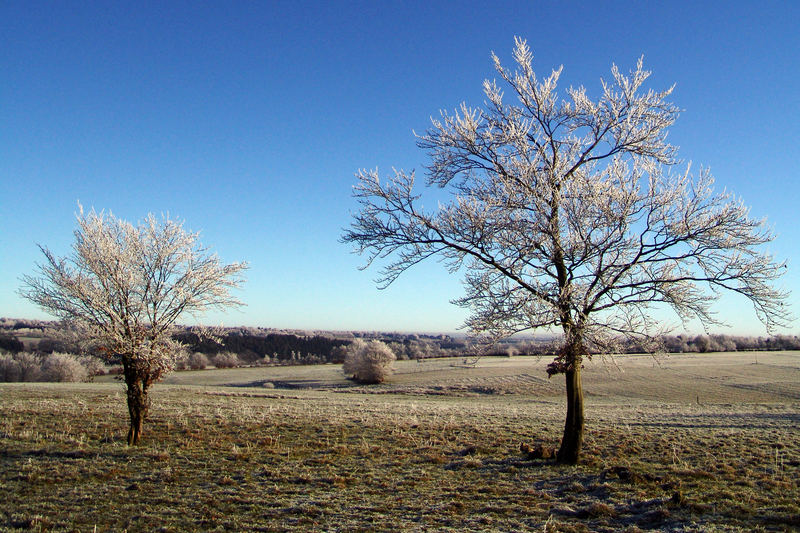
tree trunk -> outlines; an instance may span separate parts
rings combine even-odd
[[[143,379],[136,374],[135,369],[125,369],[125,373],[127,388],[127,402],[130,418],[130,425],[127,437],[127,442],[129,446],[138,445],[142,432],[143,424],[148,412],[149,400],[147,393],[147,387]]]
[[[580,359],[569,366],[565,373],[566,378],[567,410],[566,421],[561,444],[556,457],[557,463],[564,464],[576,464],[579,458],[582,444],[584,429],[583,396]]]
[[[127,436],[127,442],[129,446],[138,445],[142,432],[144,417],[141,406],[141,402],[138,400],[132,399],[129,393],[128,400],[128,404],[130,416],[130,427]]]

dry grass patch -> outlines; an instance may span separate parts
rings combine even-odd
[[[344,394],[327,391],[295,391],[290,394],[238,389],[247,395],[228,396],[226,391],[160,386],[153,391],[152,418],[145,427],[144,446],[128,449],[124,440],[126,413],[120,385],[0,386],[0,489],[7,499],[0,516],[0,530],[161,531],[200,530],[329,530],[354,531],[397,530],[634,531],[651,529],[777,531],[800,528],[800,450],[798,405],[686,405],[646,404],[589,406],[585,460],[576,467],[559,467],[544,459],[530,459],[520,451],[520,444],[556,446],[563,418],[559,405],[524,396],[460,397]]]

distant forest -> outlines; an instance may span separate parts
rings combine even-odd
[[[343,361],[346,347],[357,338],[378,339],[388,343],[399,359],[418,359],[462,355],[468,351],[468,344],[447,335],[426,335],[368,332],[303,332],[246,327],[214,329],[212,336],[201,328],[186,326],[178,328],[174,338],[185,345],[188,354],[204,354],[212,364],[215,357],[221,354],[235,354],[241,364],[296,364],[339,363]],[[86,348],[70,336],[60,322],[0,318],[0,351],[15,353],[23,351],[42,353],[58,352],[80,354],[86,354]]]
[[[212,336],[202,335],[200,329],[195,327],[180,327],[174,338],[186,346],[187,355],[203,354],[211,361],[223,354],[229,357],[233,354],[241,365],[338,363],[343,360],[346,348],[356,338],[377,339],[386,342],[400,360],[477,355],[489,356],[548,355],[557,351],[559,341],[558,337],[509,339],[481,351],[466,340],[446,335],[428,335],[372,332],[305,332],[246,327],[220,329]],[[71,340],[59,322],[0,318],[0,351],[15,353],[26,351],[38,353],[62,352],[86,355],[86,351],[77,340]],[[780,335],[765,337],[718,335],[668,335],[662,338],[664,350],[670,353],[701,353],[729,351],[755,351],[800,350],[799,336]],[[629,353],[638,353],[643,350],[634,343],[627,343],[622,351]]]

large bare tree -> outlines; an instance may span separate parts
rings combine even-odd
[[[403,271],[432,256],[442,258],[453,272],[465,271],[466,295],[455,302],[472,310],[466,325],[475,333],[497,338],[536,328],[557,328],[563,332],[563,345],[547,372],[566,375],[567,417],[557,461],[570,464],[578,461],[584,432],[581,362],[593,353],[613,351],[616,341],[627,336],[644,342],[662,333],[648,312],[654,307],[670,307],[683,322],[698,318],[705,326],[718,323],[710,307],[723,289],[747,297],[767,329],[786,324],[790,316],[784,304],[787,295],[772,285],[784,267],[760,248],[774,238],[763,221],[751,218],[746,207],[729,192],[714,192],[710,173],[703,169],[694,177],[688,167],[676,173],[676,149],[665,141],[679,110],[665,99],[672,92],[641,89],[650,74],[641,63],[627,75],[612,65],[610,81],[603,81],[594,100],[583,87],[567,89],[565,99],[556,93],[561,67],[540,81],[532,67],[533,56],[525,41],[517,39],[513,55],[518,68],[510,72],[491,54],[501,82],[486,80],[483,87],[486,99],[482,107],[472,108],[464,104],[453,114],[443,113],[417,142],[432,158],[427,170],[427,186],[451,192],[451,199],[434,211],[425,211],[414,188],[415,174],[397,171],[382,184],[376,171],[360,170],[354,194],[362,206],[342,238],[368,257],[367,266],[377,259],[386,260],[378,285],[389,286]],[[513,102],[505,100],[501,84],[512,94]]]
[[[130,426],[127,438],[129,445],[138,444],[149,407],[148,391],[151,385],[173,368],[179,345],[172,339],[173,325],[183,313],[196,314],[209,308],[242,305],[229,291],[242,283],[240,274],[247,266],[243,263],[224,264],[199,243],[198,234],[187,232],[180,223],[165,217],[159,220],[151,214],[136,227],[109,214],[91,212],[85,215],[82,208],[77,217],[78,225],[71,255],[64,258],[56,257],[48,248],[40,247],[47,261],[38,265],[38,276],[24,276],[21,294],[55,316],[83,327],[100,351],[110,358],[121,360],[126,384]]]

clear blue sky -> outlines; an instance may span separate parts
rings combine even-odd
[[[363,260],[337,241],[356,206],[350,195],[358,168],[422,168],[426,156],[416,148],[412,130],[423,131],[440,109],[453,109],[462,102],[481,104],[481,80],[494,76],[489,55],[492,49],[510,66],[514,35],[528,39],[540,74],[563,63],[562,87],[581,84],[594,91],[614,61],[627,72],[643,54],[655,89],[677,84],[672,100],[685,111],[669,135],[683,159],[711,167],[718,184],[740,195],[758,217],[766,216],[779,236],[770,249],[789,264],[784,286],[793,291],[792,307],[800,315],[800,241],[798,168],[800,53],[800,2],[410,2],[371,1],[359,2],[69,2],[3,1],[0,8],[0,317],[48,318],[16,294],[20,278],[40,260],[39,242],[64,255],[71,245],[77,202],[135,222],[151,211],[184,219],[226,261],[247,260],[251,266],[241,297],[248,305],[241,310],[206,315],[204,322],[284,328],[419,331],[455,331],[466,315],[448,302],[462,293],[460,281],[435,262],[408,273],[386,291],[375,289],[376,270],[358,271]],[[738,333],[763,334],[748,303],[727,297],[717,308]]]

